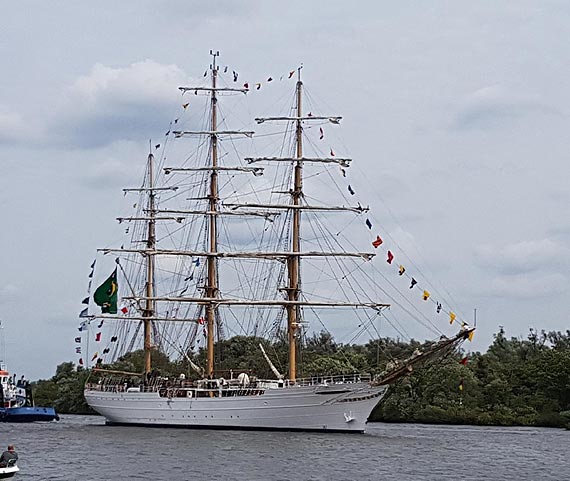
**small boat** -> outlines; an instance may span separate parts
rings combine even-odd
[[[13,477],[19,470],[18,466],[17,466],[15,461],[8,463],[8,466],[4,467],[0,467],[0,479],[5,479]]]

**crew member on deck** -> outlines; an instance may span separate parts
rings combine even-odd
[[[15,450],[13,445],[8,445],[7,450],[8,451],[4,451],[0,457],[0,467],[6,467],[9,463],[12,459],[14,464],[18,459],[18,455],[16,451]]]

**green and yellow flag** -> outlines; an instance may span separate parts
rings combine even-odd
[[[117,282],[117,269],[115,269],[108,279],[103,282],[96,290],[93,297],[96,304],[101,307],[101,313],[117,314],[118,283]]]

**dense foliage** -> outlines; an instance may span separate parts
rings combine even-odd
[[[372,421],[548,426],[570,427],[570,332],[539,332],[531,331],[527,339],[507,338],[502,328],[494,337],[494,341],[485,353],[471,354],[466,365],[460,363],[463,353],[454,353],[415,372],[390,388],[390,393],[371,415]],[[401,359],[424,346],[416,340],[407,343],[391,339],[382,339],[371,341],[364,345],[337,345],[328,333],[321,333],[306,340],[300,354],[300,376],[362,372],[378,373],[384,370],[387,363],[394,359]],[[269,356],[280,371],[285,372],[287,345],[282,339],[272,343],[263,339],[239,336],[217,343],[216,354],[220,375],[230,376],[246,370],[262,377],[273,377],[266,362],[260,354],[259,343],[263,344]],[[58,366],[55,374],[51,379],[37,382],[35,386],[35,400],[37,405],[53,405],[59,413],[88,413],[89,409],[84,400],[81,390],[90,373],[67,362]],[[181,372],[190,378],[198,377],[187,361],[172,362],[163,354],[154,352],[152,365],[165,376],[178,376]],[[127,355],[107,368],[131,372],[143,372],[143,353],[138,351]],[[198,365],[205,366],[205,352],[201,350],[188,356]]]
[[[72,362],[66,362],[57,366],[55,375],[49,380],[41,380],[33,384],[33,394],[35,405],[40,406],[51,406],[55,408],[57,413],[69,413],[74,414],[91,413],[90,409],[85,400],[83,394],[83,388],[89,373],[85,370],[81,368],[76,369]]]

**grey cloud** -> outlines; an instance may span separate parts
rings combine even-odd
[[[484,244],[477,247],[475,253],[475,259],[479,266],[506,276],[527,274],[535,272],[546,271],[559,268],[564,262],[570,260],[570,252],[568,248],[550,239],[524,241],[500,246],[492,244]]]
[[[518,299],[546,297],[560,294],[568,290],[569,284],[568,278],[559,273],[549,273],[530,276],[524,274],[506,275],[498,276],[492,279],[491,284],[484,289],[488,295],[505,298],[505,297]]]
[[[16,285],[12,284],[5,284],[0,287],[0,301],[4,304],[15,301],[22,297],[22,293],[20,289]]]
[[[165,125],[150,115],[152,111],[156,113],[158,109],[140,105],[121,112],[110,112],[74,120],[73,125],[60,125],[58,129],[58,136],[62,143],[72,142],[75,148],[95,148],[105,146],[119,140],[142,140],[160,131],[160,127]],[[158,117],[167,118],[167,112],[164,108]]]
[[[112,144],[106,149],[84,152],[81,157],[81,162],[85,165],[78,177],[78,181],[83,185],[91,189],[110,189],[119,190],[128,184],[137,185],[142,181],[136,175],[138,169],[133,169],[133,164],[137,164],[135,159],[140,158],[139,167],[143,165],[145,156],[142,150],[128,143],[122,142]]]
[[[466,96],[460,103],[451,121],[451,128],[455,130],[491,129],[512,124],[516,120],[531,114],[558,115],[556,110],[537,99],[517,95],[500,86],[488,86],[480,89]]]
[[[28,129],[23,118],[19,113],[11,111],[6,108],[3,108],[0,104],[0,145],[8,145],[19,144],[25,141]]]
[[[89,75],[81,77],[70,87],[51,121],[53,133],[58,142],[78,148],[97,148],[122,140],[140,140],[154,136],[166,129],[178,105],[175,95],[178,86],[184,85],[188,82],[182,70],[173,65],[165,65],[149,60],[134,63],[124,68],[114,68],[99,64],[95,65]]]
[[[220,19],[227,20],[228,18],[247,17],[254,11],[262,6],[260,0],[237,3],[231,0],[218,0],[215,2],[189,2],[185,0],[173,0],[175,1],[162,2],[169,7],[164,9],[162,17],[171,19],[174,17],[178,18],[185,17],[192,23],[197,24],[204,21]],[[155,14],[155,2],[149,2],[149,13]]]

